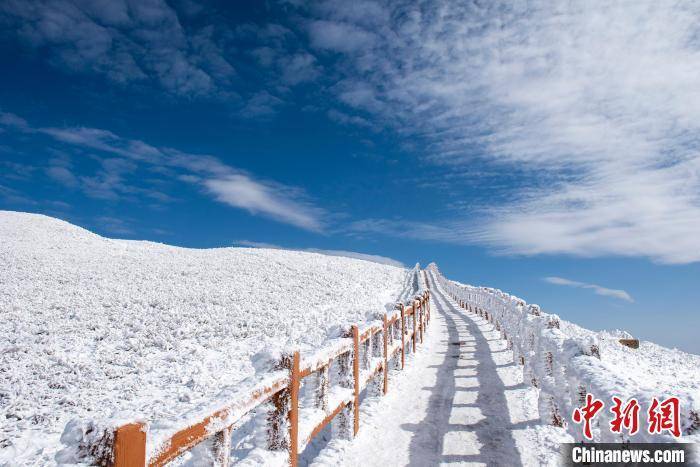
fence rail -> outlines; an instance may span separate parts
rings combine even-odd
[[[615,371],[601,362],[600,347],[598,340],[589,336],[574,336],[563,333],[559,316],[542,312],[538,305],[529,305],[520,299],[495,289],[468,286],[451,281],[443,276],[435,265],[431,264],[427,268],[439,284],[460,307],[485,319],[499,332],[516,360],[522,367],[525,381],[538,389],[538,409],[542,422],[566,428],[579,441],[583,441],[580,430],[567,422],[574,409],[581,407],[585,401],[586,393],[592,393],[608,401],[614,396],[634,397],[640,404],[649,406],[650,393],[645,388],[628,378],[623,378]],[[680,427],[684,435],[692,435],[700,430],[700,402],[688,393],[682,395]],[[651,434],[643,429],[633,435],[614,434],[607,430],[599,430],[594,433],[595,442],[667,442],[675,440],[668,434]],[[596,421],[601,427],[609,424],[609,412],[601,411]],[[623,339],[621,344],[637,348],[640,342],[633,339]],[[669,387],[665,393],[655,395],[666,396],[677,389]]]
[[[124,424],[104,434],[98,443],[86,449],[93,454],[100,465],[119,467],[156,467],[165,465],[206,440],[212,440],[213,456],[218,467],[226,467],[229,463],[232,430],[248,413],[265,403],[271,403],[273,408],[267,419],[268,449],[288,452],[290,466],[297,467],[299,453],[325,428],[334,420],[338,420],[340,435],[349,438],[357,434],[360,424],[359,406],[361,393],[381,375],[380,393],[386,394],[389,389],[389,363],[396,360],[396,367],[403,369],[406,363],[406,354],[417,350],[417,344],[423,342],[423,335],[430,320],[430,290],[425,290],[407,304],[398,304],[393,313],[384,313],[380,324],[366,326],[354,325],[349,328],[345,337],[334,340],[323,349],[305,358],[297,351],[284,355],[274,370],[253,386],[244,390],[226,405],[181,429],[147,451],[148,425],[142,422]],[[315,380],[312,407],[301,414],[299,401],[301,388],[306,378]],[[330,377],[333,369],[335,378]],[[330,383],[334,378],[336,385]]]

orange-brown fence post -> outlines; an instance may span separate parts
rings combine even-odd
[[[231,443],[232,427],[225,428],[214,436],[214,447],[213,451],[214,463],[215,467],[228,467],[230,459]]]
[[[144,423],[138,422],[124,425],[118,428],[114,433],[114,438],[112,456],[112,460],[109,465],[113,467],[145,467],[146,463],[146,427]]]
[[[289,438],[290,442],[289,449],[289,463],[291,467],[297,467],[298,463],[298,445],[299,406],[298,401],[300,385],[300,356],[299,351],[295,351],[292,358],[292,363],[290,371],[290,384],[289,388],[290,396],[289,421]]]
[[[353,364],[354,392],[354,402],[353,404],[354,418],[353,432],[355,436],[359,430],[359,413],[360,391],[360,353],[359,330],[358,326],[354,325],[352,328],[354,353]]]
[[[417,328],[416,306],[416,302],[414,299],[412,306],[413,328],[412,342],[413,348],[413,353],[417,352],[416,351]]]
[[[386,394],[388,391],[388,336],[387,315],[388,314],[384,313],[383,320],[383,351],[384,367],[383,371],[384,375],[383,388],[383,394]]]
[[[400,305],[401,323],[401,369],[404,369],[405,365],[405,337],[406,333],[405,318],[405,312],[404,305],[402,304]]]

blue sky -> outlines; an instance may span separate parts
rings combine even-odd
[[[638,337],[700,354],[694,331],[700,327],[700,157],[697,138],[700,122],[700,7],[659,2],[561,4],[545,2],[382,2],[366,1],[197,3],[190,1],[9,1],[0,6],[0,208],[50,214],[111,237],[145,239],[193,247],[262,244],[359,252],[392,258],[406,264],[435,262],[452,279],[505,289],[587,328],[625,328]]]

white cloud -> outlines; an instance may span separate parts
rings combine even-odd
[[[129,222],[123,219],[109,216],[102,216],[95,219],[95,220],[100,227],[101,228],[106,231],[113,234],[130,236],[134,234],[134,231],[131,226]]]
[[[168,202],[173,199],[158,189],[129,182],[126,177],[143,167],[165,174],[172,180],[193,184],[200,187],[205,193],[228,205],[245,210],[254,215],[261,215],[274,220],[314,232],[323,232],[326,211],[311,204],[302,189],[267,180],[257,179],[252,175],[224,163],[214,156],[187,153],[171,148],[157,148],[142,141],[123,138],[107,130],[81,127],[55,128],[35,128],[13,114],[0,114],[0,125],[4,124],[9,129],[28,133],[43,134],[55,140],[78,148],[96,150],[118,157],[99,157],[100,169],[93,175],[76,176],[67,159],[53,158],[45,170],[48,176],[67,186],[73,187],[79,184],[82,191],[90,197],[116,201],[125,196],[147,196],[151,201]]]
[[[125,83],[152,79],[168,92],[186,96],[209,95],[220,91],[236,73],[224,53],[223,34],[216,35],[211,25],[190,32],[182,27],[175,10],[162,0],[139,2],[119,0],[85,2],[72,0],[34,1],[9,0],[0,3],[0,21],[6,24],[7,31],[14,34],[30,47],[47,50],[50,63],[68,71],[97,73],[116,83]]]
[[[522,254],[560,253],[589,256],[610,255],[641,256],[668,263],[700,262],[700,144],[697,137],[700,126],[700,4],[655,1],[619,2],[596,1],[567,3],[546,1],[514,2],[504,0],[484,3],[451,1],[395,3],[374,19],[372,47],[364,47],[361,54],[344,55],[340,67],[344,80],[334,89],[340,102],[367,112],[412,142],[422,142],[428,161],[442,166],[450,173],[485,163],[508,179],[510,188],[488,187],[502,201],[475,211],[454,213],[465,219],[453,233],[468,242],[485,244],[504,252]],[[366,23],[350,14],[322,8],[325,22],[339,22],[360,29]]]
[[[312,231],[322,231],[323,227],[320,210],[307,203],[302,202],[297,195],[290,193],[290,188],[274,183],[255,180],[244,174],[231,174],[224,178],[217,178],[206,180],[204,184],[217,200],[223,203],[246,210],[252,214],[261,214],[279,221]]]
[[[78,181],[71,171],[66,167],[61,166],[57,165],[50,165],[46,170],[46,174],[51,178],[59,182],[68,187],[75,187],[78,185]]]
[[[367,120],[359,116],[355,115],[349,115],[343,112],[339,111],[335,109],[331,109],[326,112],[329,119],[345,125],[351,125],[370,128],[370,129],[374,129],[373,125]]]
[[[314,80],[320,75],[320,68],[317,64],[315,57],[308,53],[299,53],[291,55],[286,55],[280,58],[280,65],[282,70],[282,74],[281,78],[282,82],[288,85],[293,85]]]
[[[18,116],[14,114],[0,111],[0,125],[2,125],[22,130],[27,128],[27,121]]]
[[[418,221],[410,221],[398,219],[382,219],[370,218],[352,222],[344,228],[348,233],[361,236],[368,233],[384,235],[426,241],[435,241],[463,245],[468,244],[465,234],[467,227],[457,222],[437,222],[433,223]]]
[[[552,276],[544,278],[544,281],[552,284],[593,290],[596,295],[607,296],[623,300],[632,303],[634,302],[633,298],[625,290],[617,289],[612,289],[593,284],[570,280],[565,278]]]
[[[339,52],[349,53],[371,47],[375,40],[375,38],[373,34],[361,28],[350,24],[334,21],[319,20],[310,22],[308,29],[311,45],[316,48],[323,49],[327,49]]]
[[[240,112],[242,116],[254,118],[262,118],[274,115],[279,107],[284,103],[282,100],[266,91],[263,90],[256,93],[250,98]]]

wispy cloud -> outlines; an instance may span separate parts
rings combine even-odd
[[[607,296],[623,300],[632,303],[634,302],[633,298],[625,290],[617,289],[612,289],[593,284],[576,281],[554,276],[552,276],[543,278],[544,281],[552,284],[593,290],[596,295]]]
[[[262,214],[282,222],[297,226],[310,231],[321,231],[323,227],[322,218],[323,214],[322,210],[302,201],[299,191],[283,185],[266,181],[255,180],[244,174],[232,174],[222,178],[216,178],[203,181],[206,187],[218,201],[246,210],[252,214]]]
[[[27,46],[47,50],[52,64],[68,71],[97,73],[116,83],[143,82],[154,81],[170,93],[187,96],[207,95],[226,92],[225,87],[237,73],[225,54],[225,35],[210,27],[186,31],[178,17],[178,12],[164,1],[136,2],[117,0],[106,2],[84,2],[69,0],[37,1],[8,0],[0,3],[0,18],[6,25],[7,32],[14,32]]]
[[[95,219],[98,226],[103,230],[112,234],[122,235],[126,236],[130,236],[134,234],[134,231],[130,224],[127,220],[120,218],[109,216],[102,216]]]
[[[76,174],[69,160],[65,155],[51,159],[45,171],[49,177],[70,188],[79,188],[87,195],[97,199],[118,200],[124,196],[144,196],[156,202],[169,202],[171,197],[155,188],[128,181],[128,177],[145,167],[152,171],[161,172],[172,182],[182,182],[192,184],[200,188],[202,192],[227,205],[310,231],[321,232],[325,226],[326,211],[314,205],[302,189],[268,180],[258,178],[249,173],[226,164],[216,157],[208,155],[186,153],[172,148],[155,147],[139,140],[123,138],[107,130],[81,127],[52,128],[33,127],[16,115],[3,112],[0,116],[0,128],[3,124],[7,130],[44,135],[75,148],[94,150],[105,153],[97,159],[100,169],[92,175]]]
[[[317,20],[310,23],[308,29],[310,37],[311,45],[316,48],[333,50],[339,52],[351,52],[364,49],[373,44],[375,40],[374,35],[370,32],[354,25],[342,22],[336,21]]]
[[[426,160],[451,172],[484,163],[514,181],[501,195],[505,202],[453,214],[472,221],[473,228],[453,231],[469,242],[489,245],[502,252],[525,254],[560,253],[587,256],[613,255],[644,256],[667,264],[700,261],[700,110],[700,4],[646,1],[620,3],[601,1],[560,3],[543,0],[531,2],[403,2],[381,7],[376,2],[362,2],[385,13],[372,15],[372,40],[360,40],[361,52],[337,44],[335,30],[355,28],[361,32],[369,20],[350,2],[331,0],[307,13],[319,21],[310,31],[312,44],[344,53],[338,68],[342,78],[334,89],[338,102],[422,145]]]
[[[437,222],[433,223],[417,221],[411,221],[399,219],[388,219],[371,218],[354,221],[345,226],[343,230],[349,234],[362,236],[368,234],[376,234],[417,240],[438,242],[465,245],[470,242],[466,237],[466,228],[456,222]]]

